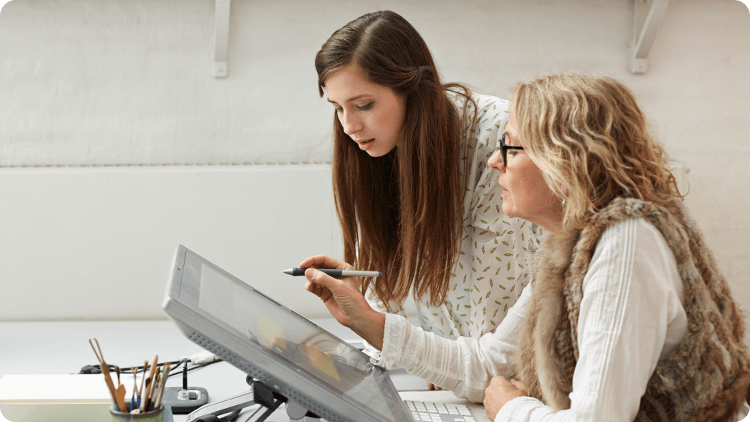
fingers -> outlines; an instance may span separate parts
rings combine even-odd
[[[428,390],[434,390],[438,391],[443,389],[442,388],[436,385],[429,382],[426,382]]]
[[[497,413],[506,403],[518,397],[526,396],[527,394],[521,383],[516,380],[509,380],[501,376],[497,376],[492,378],[489,385],[485,391],[485,398],[483,402],[485,406],[486,415],[491,420],[495,420]]]
[[[305,285],[305,289],[319,297],[321,297],[323,293],[323,287],[310,281],[307,281]]]
[[[316,256],[309,257],[304,260],[299,264],[299,268],[317,268],[340,269],[352,269],[351,265],[340,260],[324,255],[314,255]]]
[[[510,384],[509,380],[502,376],[496,376],[492,378],[490,382],[490,386],[498,387]]]
[[[524,386],[520,381],[513,379],[509,381],[511,382],[510,383],[518,389],[523,391],[525,395],[526,391]]]
[[[313,268],[308,268],[305,272],[305,276],[308,280],[308,283],[311,283],[314,290],[316,286],[323,288],[323,287],[331,289],[331,283],[341,282],[340,281],[324,273]],[[316,291],[310,290],[314,293]]]
[[[357,287],[359,285],[357,281],[347,277],[340,279],[332,277],[325,273],[314,268],[309,268],[304,272],[308,282],[304,285],[307,290],[315,294],[325,301],[333,295],[341,298],[345,297],[355,301],[357,300],[357,296],[361,296],[364,301],[364,297]]]
[[[317,284],[308,280],[305,285],[305,289],[314,294],[320,299],[324,302],[328,301],[332,297],[333,293],[327,288],[319,284]]]

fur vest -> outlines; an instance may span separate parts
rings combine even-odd
[[[565,229],[558,233],[549,234],[536,254],[532,281],[533,293],[526,323],[519,336],[516,375],[524,385],[529,395],[535,397],[556,410],[569,409],[574,370],[578,359],[577,326],[583,292],[582,284],[598,241],[605,230],[619,221],[630,218],[644,218],[659,230],[675,255],[680,276],[684,284],[684,303],[688,324],[685,336],[669,353],[661,358],[649,381],[635,421],[734,421],[750,384],[750,359],[743,341],[744,329],[743,317],[730,294],[729,288],[701,234],[678,199],[664,207],[635,199],[617,198],[595,215],[584,229]],[[545,384],[540,383],[538,373],[545,373]]]

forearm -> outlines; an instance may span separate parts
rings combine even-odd
[[[371,345],[377,349],[382,351],[383,344],[386,316],[385,314],[374,310],[372,312],[368,312],[365,317],[352,322],[349,328]]]
[[[484,397],[484,390],[491,375],[478,362],[481,355],[478,340],[466,337],[462,337],[457,340],[451,340],[443,338],[419,328],[407,324],[408,334],[399,360],[401,365],[410,373],[444,389],[452,390],[457,396],[466,398],[475,402],[481,402]],[[387,351],[389,339],[385,339]]]
[[[380,300],[379,300],[372,289],[372,284],[370,290],[364,295],[368,303],[373,310],[383,314],[393,314],[405,316],[404,302],[406,299],[400,301],[393,301],[389,303],[390,309]],[[379,344],[378,347],[365,340],[365,347],[364,352],[371,356],[373,356],[380,352],[382,344]],[[378,335],[375,336],[382,341],[382,337]],[[385,323],[385,319],[383,319],[383,326]]]
[[[443,388],[451,390],[457,395],[476,402],[483,401],[484,391],[492,377],[501,375],[510,377],[518,332],[524,320],[528,301],[531,296],[531,285],[528,285],[515,305],[494,333],[486,335],[477,340],[463,336],[456,340],[449,340],[427,332],[408,323],[404,318],[393,315],[386,315],[382,353],[376,360],[378,365],[387,369],[406,368],[409,372]]]
[[[484,397],[484,391],[492,376],[509,374],[511,360],[515,347],[512,337],[516,334],[507,331],[486,335],[479,340],[461,336],[458,340],[448,340],[413,326],[404,319],[394,315],[386,315],[383,351],[377,359],[377,364],[387,369],[404,368],[410,373],[445,389],[452,390],[458,397],[465,397],[474,402],[481,402]]]

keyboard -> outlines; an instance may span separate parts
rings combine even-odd
[[[462,404],[447,404],[436,402],[427,402],[406,400],[404,401],[410,410],[413,418],[415,422],[475,422],[475,418],[471,414],[467,406]]]

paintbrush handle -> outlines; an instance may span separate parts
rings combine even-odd
[[[149,402],[148,398],[150,394],[151,386],[151,379],[147,379],[146,381],[145,390],[142,395],[141,398],[141,404],[140,408],[141,412],[143,412],[147,411]]]
[[[129,412],[125,404],[125,400],[126,390],[125,386],[121,383],[116,392],[116,402],[120,412],[127,413]]]
[[[160,407],[165,387],[165,385],[171,369],[171,366],[169,362],[164,364],[161,381],[159,388],[158,394],[156,400],[154,404],[154,408],[157,409]]]
[[[153,404],[156,398],[157,392],[158,394],[158,389],[161,383],[161,373],[159,372],[158,371],[153,384],[150,396],[149,402]]]
[[[102,361],[100,365],[106,384],[112,397],[114,403],[117,404],[117,396],[115,388],[106,362]],[[118,406],[119,408],[119,403]]]
[[[144,387],[146,377],[146,373],[148,366],[148,361],[146,360],[145,359],[144,364],[142,378],[140,385],[140,387],[138,390],[138,396],[140,397],[142,394]]]
[[[157,368],[158,360],[158,355],[156,355],[150,369],[148,378],[146,381],[146,389],[145,394],[142,395],[141,411],[147,411],[148,408],[151,389],[153,385],[153,379]]]

